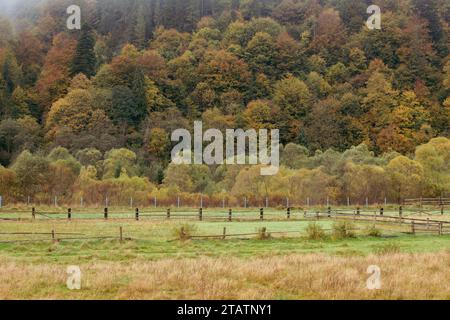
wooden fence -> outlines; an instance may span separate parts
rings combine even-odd
[[[36,236],[45,236],[45,238],[33,239],[7,240],[0,240],[0,244],[17,243],[43,242],[51,241],[55,243],[63,241],[84,240],[102,240],[115,239],[121,242],[125,240],[131,240],[131,238],[125,238],[123,235],[123,228],[120,226],[117,235],[109,235],[101,236],[87,235],[83,233],[61,232],[57,232],[53,229],[49,232],[0,232],[0,236],[25,236],[29,237]]]
[[[167,220],[210,221],[243,222],[241,221],[290,221],[313,220],[347,220],[363,222],[371,222],[379,224],[386,224],[400,226],[407,228],[410,232],[414,234],[423,232],[442,235],[450,233],[450,221],[437,220],[437,219],[411,217],[412,214],[420,213],[421,211],[404,210],[401,205],[397,212],[385,212],[384,208],[373,210],[362,209],[358,207],[353,210],[339,209],[333,209],[329,207],[324,210],[318,210],[312,211],[287,208],[284,212],[267,212],[263,207],[256,211],[242,211],[230,209],[224,212],[210,211],[205,211],[202,207],[195,211],[187,212],[173,212],[170,207],[164,211],[142,212],[137,208],[132,212],[110,212],[109,208],[104,208],[102,213],[97,212],[93,213],[76,213],[69,207],[66,212],[41,212],[33,208],[28,212],[29,218],[20,217],[16,218],[0,216],[0,220],[10,221],[61,220],[65,220],[70,221],[74,219],[81,220],[113,220],[132,219],[138,221],[145,219]],[[2,215],[8,215],[8,212],[2,212]],[[26,214],[26,211],[21,211],[20,214]]]
[[[56,243],[70,241],[101,240],[117,240],[121,243],[125,241],[129,241],[133,240],[137,241],[146,239],[130,237],[128,232],[127,237],[124,236],[124,230],[122,226],[118,228],[118,233],[114,235],[107,235],[103,236],[93,235],[88,235],[83,233],[57,232],[53,229],[49,232],[0,232],[0,244],[38,243],[39,242],[51,242]],[[288,235],[294,235],[301,236],[305,234],[305,230],[270,231],[265,227],[260,228],[257,232],[235,233],[227,233],[227,227],[223,227],[223,231],[221,234],[199,235],[193,235],[183,231],[184,227],[182,225],[178,238],[169,240],[166,241],[171,242],[181,240],[198,240],[211,239],[224,240],[228,238],[235,238],[248,239],[252,237],[260,239],[269,239],[273,235],[279,235],[283,236]],[[2,240],[1,236],[17,236],[17,235],[30,237],[35,236],[42,236],[42,238],[26,239],[14,239]],[[362,228],[354,227],[350,227],[348,231],[366,230]],[[333,229],[325,229],[324,227],[323,231],[330,231]]]
[[[415,205],[422,206],[426,205],[433,206],[446,206],[450,205],[450,198],[438,197],[440,198],[418,198],[404,199],[403,202],[404,205]]]
[[[141,240],[136,238],[125,237],[123,227],[119,226],[117,234],[111,235],[90,235],[82,233],[66,232],[57,232],[53,229],[49,232],[0,232],[0,244],[7,244],[45,242],[49,241],[56,243],[68,241],[105,240],[117,240],[121,242],[133,240]],[[303,230],[270,231],[265,227],[260,228],[258,232],[242,233],[227,233],[227,227],[223,227],[223,231],[221,234],[203,235],[191,235],[183,232],[183,227],[181,227],[180,237],[169,241],[192,239],[194,240],[207,239],[220,239],[224,240],[228,238],[256,237],[260,239],[267,239],[274,235],[287,235],[296,234],[300,236],[306,232]],[[407,227],[405,231],[382,230],[385,232],[406,233],[415,235],[418,234],[435,234],[441,236],[450,234],[450,222],[433,220],[411,219],[411,218],[400,223],[403,227]],[[330,215],[316,214],[307,218],[316,220],[325,219],[344,219],[349,221],[348,215]],[[1,236],[18,236],[33,237],[38,236],[43,238],[34,239],[6,240],[1,240]],[[352,220],[363,221],[369,221],[378,223],[383,222],[390,223],[389,219],[387,220],[373,219],[368,219],[362,216],[356,218],[352,215]],[[364,230],[363,228],[351,227],[349,230],[353,231],[358,230]],[[333,229],[322,229],[325,231],[329,231]],[[388,216],[382,217],[387,218]]]
[[[423,198],[403,199],[403,206],[408,207],[418,208],[419,213],[424,214],[431,214],[437,210],[443,215],[446,208],[445,207],[449,208],[450,202],[450,198],[438,197],[440,198]]]

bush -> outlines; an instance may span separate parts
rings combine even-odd
[[[256,231],[258,232],[257,239],[262,240],[266,240],[271,238],[271,234],[267,232],[266,226],[261,228],[260,228]]]
[[[185,241],[191,239],[191,238],[196,231],[196,226],[191,224],[183,224],[183,225],[176,227],[173,230],[173,234],[178,240]]]
[[[310,240],[321,240],[325,238],[326,237],[325,232],[321,226],[315,222],[310,222],[307,227],[306,230],[307,238]]]
[[[380,237],[381,235],[381,230],[375,227],[375,225],[373,225],[369,227],[366,231],[367,235],[371,237]]]
[[[336,239],[340,239],[351,238],[355,236],[354,232],[352,230],[354,227],[352,223],[343,221],[341,222],[335,222],[332,227],[333,238]]]

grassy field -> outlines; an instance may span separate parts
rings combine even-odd
[[[111,219],[107,221],[96,219],[50,220],[43,218],[32,221],[28,212],[20,213],[26,215],[21,221],[0,221],[0,299],[94,298],[99,299],[198,299],[257,299],[262,298],[285,299],[386,298],[390,299],[423,298],[450,298],[450,235],[410,235],[407,227],[381,224],[376,225],[382,232],[381,236],[373,237],[367,235],[372,222],[358,222],[354,224],[356,237],[341,239],[327,237],[321,240],[307,240],[305,230],[311,221],[282,219],[285,211],[267,210],[267,214],[279,215],[281,220],[228,222],[223,221],[191,221],[155,219]],[[194,239],[183,241],[176,239],[176,232],[182,226],[194,230],[193,235],[221,235],[225,226],[227,234],[242,234],[255,233],[264,226],[273,236],[262,241],[253,235],[239,236],[225,239]],[[378,264],[382,271],[382,290],[366,290],[367,267],[372,264]],[[79,265],[82,271],[82,290],[70,290],[66,288],[67,265]],[[318,223],[330,234],[334,221],[321,219]],[[1,216],[17,214],[17,209],[6,208]],[[55,238],[68,240],[52,241],[51,230],[56,232]],[[119,228],[123,230],[123,242],[119,241]],[[256,210],[241,213],[255,216]],[[432,217],[448,220],[448,215]],[[111,237],[111,239],[91,239],[95,237]],[[227,214],[224,210],[214,214]],[[86,211],[83,215],[93,214]]]

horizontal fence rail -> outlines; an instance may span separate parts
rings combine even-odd
[[[6,235],[39,236],[45,236],[45,238],[31,239],[12,239],[4,240],[0,238],[0,244],[40,243],[47,242],[58,243],[68,241],[112,240],[118,241],[121,243],[125,241],[133,241],[146,240],[132,237],[127,232],[127,237],[124,236],[124,229],[120,227],[116,235],[91,235],[82,233],[56,232],[54,229],[49,232],[20,232],[0,233],[0,236]],[[192,235],[184,232],[181,226],[180,237],[166,241],[171,242],[181,240],[199,240],[210,239],[225,240],[231,238],[250,239],[248,238],[268,239],[275,235],[287,236],[290,235],[300,237],[306,235],[306,230],[291,230],[279,231],[281,230],[269,231],[266,227],[261,228],[256,232],[234,233],[227,232],[227,227],[224,227],[221,234]],[[441,235],[450,234],[450,226],[444,227],[442,223],[427,224],[414,222],[409,225],[412,231],[408,232],[402,232],[400,233],[419,234],[432,234]],[[351,226],[346,230],[350,231],[367,230],[363,228]],[[387,230],[383,230],[384,234],[399,231]],[[331,231],[334,229],[322,228],[323,231]]]
[[[49,232],[1,232],[0,236],[15,236],[19,235],[24,236],[46,236],[45,238],[31,239],[12,239],[4,240],[0,239],[0,244],[28,243],[39,242],[46,242],[50,241],[55,243],[65,241],[71,241],[78,240],[76,241],[95,240],[119,240],[121,243],[125,240],[133,240],[130,238],[125,238],[123,235],[123,228],[119,226],[118,235],[105,235],[101,236],[95,235],[90,235],[82,233],[64,232],[56,232],[54,229]]]
[[[395,211],[385,211],[384,208],[374,209],[364,209],[359,207],[352,209],[335,209],[330,207],[317,209],[297,209],[288,207],[284,210],[270,209],[260,208],[259,210],[249,209],[231,209],[221,211],[215,210],[207,210],[200,208],[194,211],[188,211],[184,210],[178,211],[169,208],[164,211],[152,210],[146,210],[142,211],[138,208],[128,211],[123,210],[117,211],[112,211],[108,208],[104,208],[103,211],[78,212],[74,211],[69,207],[66,212],[58,211],[43,211],[33,208],[29,211],[22,210],[18,211],[0,211],[0,221],[35,220],[86,220],[99,219],[106,220],[129,219],[139,220],[144,218],[149,219],[167,219],[220,220],[232,221],[251,220],[277,220],[288,219],[293,220],[303,218],[324,218],[351,217],[354,219],[363,220],[396,221],[401,223],[415,221],[450,223],[450,221],[444,221],[427,218],[426,219],[409,217],[412,215],[421,215],[425,212],[421,210],[405,209],[401,206]],[[429,216],[436,216],[443,215],[442,211],[430,211]]]
[[[338,197],[331,197],[326,194],[305,194],[304,197],[284,195],[276,195],[270,194],[266,196],[231,196],[228,194],[222,195],[186,194],[182,193],[168,196],[153,195],[144,197],[135,195],[126,196],[105,194],[94,200],[88,196],[76,198],[55,195],[43,197],[26,196],[20,199],[16,198],[11,198],[1,195],[0,207],[11,206],[50,206],[55,208],[68,207],[95,207],[99,208],[105,206],[125,207],[129,208],[138,207],[144,207],[161,208],[168,207],[179,208],[198,207],[224,209],[228,207],[243,208],[256,208],[260,207],[269,208],[273,208],[325,206],[339,206],[343,205],[352,206],[363,206],[367,207],[375,205],[387,205],[422,206],[426,205],[435,206],[450,206],[450,197],[447,195],[435,198],[420,197],[416,198],[396,198],[381,196],[374,198],[369,195],[354,197],[342,195]]]
[[[445,198],[442,197],[438,198],[420,198],[404,199],[403,202],[404,205],[416,205],[420,206],[425,205],[443,206],[450,205],[450,198]]]

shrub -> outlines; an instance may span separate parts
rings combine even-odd
[[[326,237],[325,232],[321,226],[315,222],[310,222],[307,227],[306,230],[307,238],[310,240],[321,240],[325,238]]]
[[[196,226],[191,224],[183,224],[183,225],[176,227],[173,230],[173,234],[176,238],[177,239],[183,241],[191,239],[191,238],[196,231]]]
[[[354,232],[352,231],[353,227],[353,224],[349,222],[341,221],[343,222],[335,222],[332,227],[332,231],[333,237],[334,239],[338,239],[351,238],[355,236]]]
[[[373,237],[380,237],[381,235],[381,230],[375,227],[377,226],[373,225],[368,228],[367,228],[366,232],[368,236]]]
[[[266,240],[271,238],[271,234],[267,232],[267,231],[266,227],[262,227],[257,230],[258,234],[257,235],[257,239],[262,240]]]

